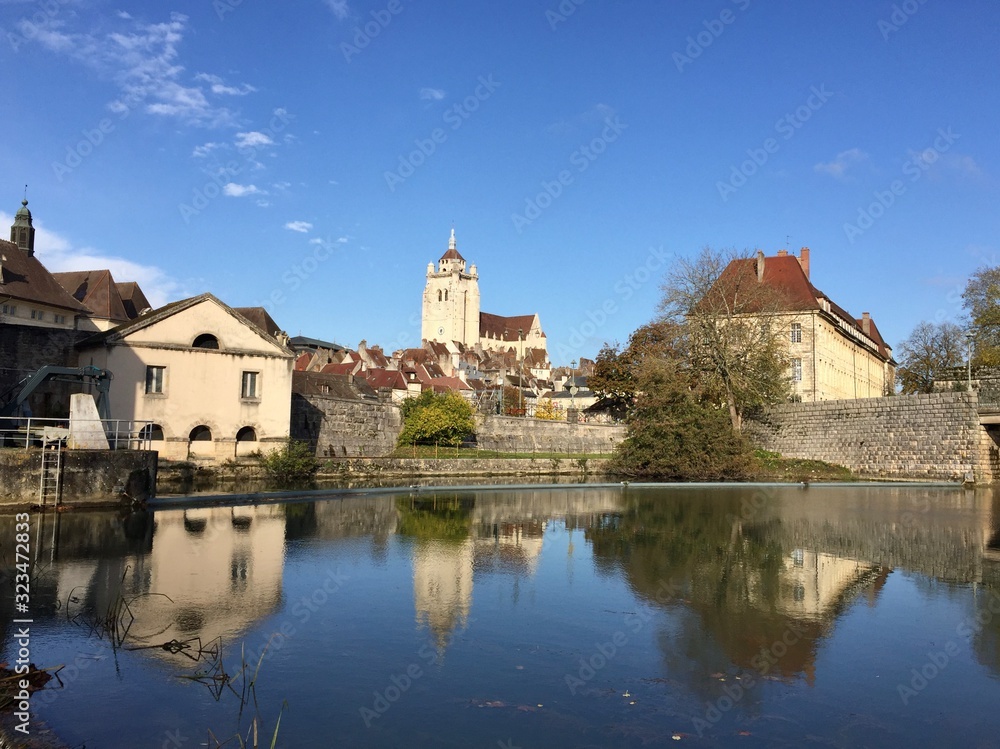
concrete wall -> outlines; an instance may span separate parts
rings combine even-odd
[[[354,457],[374,457],[387,455],[393,451],[402,428],[402,420],[399,407],[390,402],[348,399],[321,395],[305,395],[296,392],[292,397],[291,436],[294,440],[305,440],[315,447],[315,453],[319,458]]]
[[[610,454],[625,435],[625,426],[577,424],[524,418],[485,415],[477,431],[478,446],[482,449],[510,452],[553,452]]]
[[[821,460],[845,466],[864,476],[948,480],[962,480],[971,469],[978,483],[992,483],[998,448],[987,431],[980,425],[976,395],[967,393],[936,393],[932,394],[789,404],[773,407],[758,419],[745,421],[745,432],[760,447],[789,457]]]
[[[155,495],[157,468],[157,453],[150,451],[111,451],[65,450],[63,456],[61,504],[77,506],[81,505],[116,504],[125,499],[145,500]],[[0,505],[16,505],[35,504],[38,500],[42,449],[2,449],[0,453]]]

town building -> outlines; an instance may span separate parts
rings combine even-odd
[[[810,282],[810,248],[802,248],[798,257],[781,250],[774,256],[766,256],[758,250],[756,257],[732,260],[720,277],[720,283],[740,277],[756,278],[757,282],[774,290],[777,301],[776,310],[767,312],[778,316],[790,363],[789,375],[793,400],[810,401],[880,397],[894,392],[896,362],[870,314],[866,311],[857,319]]]
[[[78,344],[80,364],[93,365],[115,373],[111,411],[112,419],[152,421],[147,433],[162,458],[181,460],[196,458],[220,460],[275,446],[289,436],[294,353],[285,345],[286,339],[273,325],[274,336],[247,318],[256,316],[263,325],[271,319],[252,308],[242,314],[208,293],[170,304],[91,337]]]
[[[458,252],[454,228],[452,230],[448,248],[439,260],[436,269],[433,263],[428,263],[422,309],[421,339],[470,348],[481,346],[485,351],[516,352],[519,362],[531,358],[533,368],[545,369],[548,360],[546,339],[537,314],[502,316],[481,311],[477,267],[474,263],[467,267],[466,259]]]

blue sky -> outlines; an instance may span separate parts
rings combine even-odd
[[[390,349],[419,344],[419,314],[426,264],[442,255],[454,224],[461,253],[479,268],[483,310],[506,315],[539,312],[555,364],[595,355],[604,341],[625,340],[631,330],[653,317],[669,258],[710,247],[774,251],[811,247],[813,283],[856,316],[868,310],[894,346],[921,320],[958,319],[965,280],[979,266],[1000,264],[998,234],[1000,6],[981,0],[778,2],[731,0],[683,3],[586,0],[493,3],[336,0],[223,0],[161,4],[84,0],[0,1],[0,67],[5,71],[7,114],[0,122],[0,220],[9,225],[25,185],[39,232],[36,253],[53,270],[111,267],[118,280],[139,280],[156,304],[209,290],[233,306],[264,304],[286,331],[356,345],[362,338]]]

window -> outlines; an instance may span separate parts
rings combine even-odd
[[[191,347],[198,348],[216,350],[220,348],[218,339],[214,335],[205,333],[200,335],[195,338]]]
[[[17,308],[16,305],[12,305],[4,304],[2,307],[2,313],[5,315],[16,316],[17,312]]]
[[[445,290],[444,293],[444,301],[448,301],[448,290]]]
[[[252,442],[257,441],[257,437],[255,429],[252,427],[247,426],[242,428],[237,432],[236,439],[237,442]]]
[[[800,323],[792,323],[791,326],[790,341],[793,343],[801,343],[802,337],[802,331]]]
[[[244,371],[242,375],[241,397],[245,399],[254,399],[259,398],[259,373],[251,371]]]
[[[792,360],[792,378],[794,382],[801,382],[802,378],[802,361],[799,357]]]
[[[139,439],[143,440],[158,441],[162,441],[164,438],[163,428],[157,424],[148,424],[139,431]]]
[[[145,394],[164,394],[165,367],[161,366],[147,366],[146,371],[146,375]]]
[[[54,313],[53,318],[55,323],[60,324],[64,324],[66,320],[65,315],[55,314]]]
[[[44,312],[40,310],[31,309],[30,316],[32,320],[39,320],[39,321],[44,319]]]
[[[193,442],[200,441],[212,441],[212,433],[210,428],[205,425],[200,425],[192,429],[189,435],[189,440]]]

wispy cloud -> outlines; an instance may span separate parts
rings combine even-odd
[[[237,133],[235,144],[238,149],[249,149],[256,148],[267,145],[273,145],[275,141],[268,135],[258,131],[252,131]]]
[[[192,156],[198,158],[205,158],[213,151],[224,145],[217,142],[208,142],[198,146],[193,149]]]
[[[63,235],[45,228],[43,223],[37,220],[33,223],[36,229],[35,248],[37,257],[50,272],[58,272],[109,269],[117,282],[133,281],[138,283],[152,305],[158,307],[169,302],[197,293],[156,265],[148,265],[125,259],[92,247],[76,247],[73,242]],[[13,222],[13,216],[0,211],[0,225],[7,226]]]
[[[857,147],[841,152],[830,162],[821,162],[814,165],[814,171],[821,173],[827,174],[837,179],[845,179],[850,168],[865,162],[868,160],[868,154]]]
[[[338,20],[344,20],[351,16],[351,10],[347,1],[348,0],[325,0],[326,4]]]
[[[235,197],[243,197],[258,194],[264,194],[262,190],[252,184],[246,185],[230,182],[223,186],[223,192],[226,196]]]
[[[304,221],[292,221],[285,224],[284,228],[288,229],[295,232],[307,233],[314,227],[311,223]]]
[[[229,108],[214,103],[210,97],[248,94],[255,89],[247,84],[230,86],[217,76],[207,73],[189,77],[180,61],[180,47],[188,30],[188,16],[171,12],[169,21],[158,23],[141,23],[126,13],[105,17],[106,21],[114,17],[115,30],[98,32],[69,29],[66,13],[56,17],[21,21],[17,30],[27,33],[26,24],[32,24],[29,37],[49,50],[95,69],[115,81],[121,94],[106,106],[120,116],[139,109],[149,114],[173,118],[190,125],[209,126],[233,125],[237,118]]]
[[[445,90],[433,88],[425,87],[419,90],[419,96],[421,100],[438,101],[443,100],[446,96]]]

